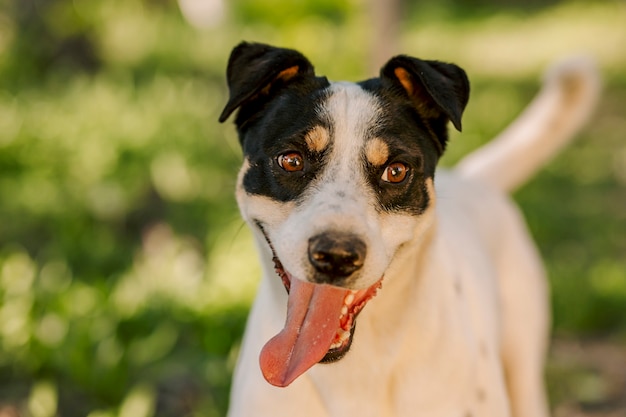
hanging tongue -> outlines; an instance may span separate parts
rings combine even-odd
[[[270,384],[281,387],[287,386],[303,373],[323,358],[327,352],[339,327],[339,319],[345,298],[349,290],[327,285],[309,283],[292,277],[289,292],[287,317],[285,325],[282,331],[267,342],[260,354],[260,367],[265,378]]]

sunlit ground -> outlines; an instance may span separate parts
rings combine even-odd
[[[7,12],[0,10],[0,67],[6,79],[0,85],[0,417],[31,416],[147,417],[152,416],[221,416],[227,407],[227,394],[247,311],[260,273],[250,235],[239,218],[232,194],[240,155],[233,127],[216,123],[226,96],[224,72],[230,48],[243,38],[297,48],[310,58],[319,73],[334,79],[359,79],[375,75],[368,68],[367,15],[358,2],[339,2],[345,13],[339,18],[301,13],[294,18],[274,16],[250,2],[197,30],[183,21],[175,7],[150,5],[135,1],[74,1],[74,12],[54,11],[59,33],[76,20],[88,22],[103,68],[91,74],[59,66],[45,74],[29,73],[11,45],[19,32]],[[574,53],[586,53],[596,58],[606,85],[597,113],[578,140],[516,195],[546,261],[553,289],[555,342],[548,373],[552,404],[558,416],[617,416],[626,413],[626,152],[624,106],[626,102],[626,8],[625,2],[568,2],[532,12],[514,9],[466,14],[432,6],[412,9],[403,25],[400,50],[418,57],[454,61],[468,71],[473,87],[462,134],[454,133],[445,164],[450,165],[504,128],[536,93],[543,69],[556,59]]]

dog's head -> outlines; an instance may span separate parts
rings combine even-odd
[[[381,70],[380,77],[356,83],[331,83],[324,77],[317,77],[310,62],[297,51],[252,43],[242,43],[233,50],[228,64],[227,75],[230,97],[220,118],[223,123],[237,108],[236,125],[245,158],[238,180],[237,199],[244,218],[265,239],[274,259],[276,271],[289,293],[287,321],[282,332],[267,343],[261,354],[261,367],[266,380],[275,385],[286,386],[315,363],[339,360],[348,350],[352,340],[356,315],[375,294],[394,257],[406,245],[420,238],[431,222],[434,201],[433,180],[436,165],[446,146],[448,121],[461,130],[461,116],[468,99],[469,85],[465,72],[455,65],[403,56],[394,57]]]

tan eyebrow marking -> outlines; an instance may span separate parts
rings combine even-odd
[[[305,137],[305,141],[307,145],[310,150],[316,152],[320,152],[324,150],[328,145],[330,140],[328,131],[321,126],[317,126],[307,133]]]
[[[368,141],[365,146],[365,155],[367,159],[372,165],[377,166],[381,166],[388,160],[389,156],[389,150],[388,146],[382,139],[378,138],[373,138]]]

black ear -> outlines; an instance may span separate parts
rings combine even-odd
[[[314,76],[314,69],[311,63],[301,54],[295,50],[278,48],[263,44],[242,42],[232,50],[227,69],[227,81],[230,95],[229,100],[219,118],[219,122],[224,122],[237,108],[261,96],[270,94],[273,84],[286,83],[300,75]]]
[[[465,72],[458,66],[437,61],[427,61],[403,55],[392,58],[381,70],[381,78],[396,85],[398,84],[405,90],[419,114],[428,122],[433,122],[439,127],[443,127],[445,136],[445,125],[449,119],[458,131],[462,130],[461,117],[469,98],[469,82]]]

